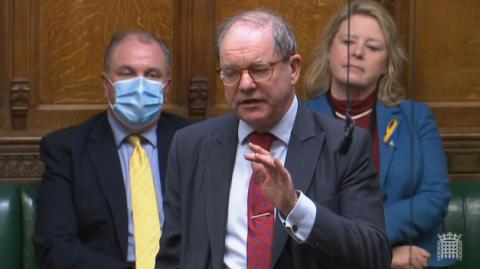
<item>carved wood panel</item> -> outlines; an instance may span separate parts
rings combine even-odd
[[[215,63],[214,48],[215,28],[214,19],[216,7],[214,1],[210,0],[186,0],[184,1],[178,1],[175,17],[176,22],[175,27],[175,44],[174,49],[177,53],[175,55],[177,64],[174,70],[177,74],[177,88],[174,92],[182,95],[179,99],[188,105],[188,111],[183,114],[194,120],[201,120],[206,118],[208,107],[207,98],[214,85],[215,75]]]
[[[243,1],[225,0],[134,0],[79,1],[57,0],[1,0],[0,5],[0,138],[0,178],[14,171],[26,170],[15,168],[19,160],[35,164],[39,137],[55,129],[79,123],[106,106],[99,77],[102,68],[103,49],[113,32],[121,28],[142,27],[151,29],[165,39],[174,52],[173,68],[174,72],[173,90],[169,94],[165,109],[198,120],[230,111],[224,99],[223,87],[215,72],[218,63],[214,54],[216,29],[225,18],[239,11],[261,7],[278,12],[290,22],[296,34],[304,71],[310,62],[310,51],[320,36],[326,21],[347,1],[323,0],[247,0]],[[449,171],[456,177],[480,177],[480,85],[477,79],[480,75],[479,38],[475,30],[479,28],[480,1],[466,0],[458,3],[447,0],[421,1],[380,0],[394,16],[407,49],[409,60],[405,74],[405,84],[410,98],[429,102],[438,121],[449,160]],[[298,94],[305,99],[301,80],[296,89]]]
[[[12,179],[40,179],[43,171],[43,165],[38,154],[38,150],[39,136],[10,137],[0,136],[0,180],[5,179],[11,180]]]
[[[455,133],[473,127],[480,129],[480,80],[480,38],[478,31],[480,24],[478,17],[480,13],[480,1],[468,0],[453,3],[447,0],[439,0],[434,3],[427,1],[414,1],[417,5],[412,9],[416,12],[414,29],[410,34],[415,40],[414,48],[416,58],[412,59],[415,70],[415,79],[410,90],[415,90],[415,93],[411,93],[412,98],[423,101],[428,102],[434,111],[440,126],[444,132]]]
[[[10,1],[4,0],[6,1],[0,1],[0,130],[10,129],[10,122],[9,105],[8,101],[9,97],[9,88],[10,66],[10,54],[8,53],[9,49],[7,46],[9,45],[10,36],[8,34],[8,30],[10,26],[9,21],[10,21],[9,12],[6,11],[10,9]]]
[[[480,25],[477,18],[480,14],[480,2],[473,0],[455,2],[444,0],[432,1],[412,1],[416,6],[411,5],[403,15],[408,15],[409,25],[408,32],[404,32],[409,42],[409,63],[407,67],[408,94],[410,98],[428,103],[435,115],[443,139],[448,161],[448,167],[451,178],[480,179],[480,84],[478,80],[480,76],[480,38],[476,32]]]
[[[9,99],[11,128],[15,130],[43,130],[47,131],[79,123],[92,114],[106,107],[100,79],[104,49],[114,31],[131,28],[145,28],[153,31],[163,38],[171,48],[173,44],[173,21],[174,1],[103,1],[87,0],[83,1],[51,0],[36,1],[14,0],[7,0],[11,5],[5,5],[6,9],[2,18],[11,26],[4,35],[12,38],[3,48],[12,55],[12,72],[8,78],[10,82],[10,94]],[[170,97],[171,103],[167,106],[174,110],[175,99]]]

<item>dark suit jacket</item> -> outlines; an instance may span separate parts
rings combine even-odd
[[[38,258],[39,268],[55,269],[76,268],[128,268],[127,259],[128,218],[127,213],[127,202],[119,158],[112,131],[108,122],[107,113],[103,112],[78,126],[57,131],[44,137],[41,142],[40,156],[46,166],[39,193],[36,229],[34,235],[34,243]],[[166,168],[167,154],[171,140],[176,130],[184,126],[187,121],[177,116],[163,112],[158,123],[157,132],[159,151],[159,165],[162,179]]]
[[[323,116],[299,106],[288,147],[285,165],[291,174],[296,188],[299,189],[315,202],[317,208],[316,217],[312,231],[304,244],[298,244],[289,236],[278,218],[275,224],[274,246],[272,260],[273,268],[303,269],[314,268],[387,268],[390,263],[391,255],[388,242],[385,234],[382,195],[372,164],[370,138],[366,132],[356,131],[349,153],[343,157],[336,151],[343,135],[343,123]],[[166,195],[164,200],[165,220],[160,252],[157,258],[157,268],[190,268],[194,269],[213,268],[219,269],[223,267],[229,191],[235,158],[237,143],[238,120],[231,114],[195,124],[181,130],[174,137],[169,156],[166,183]]]

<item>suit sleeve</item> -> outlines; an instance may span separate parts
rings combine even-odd
[[[336,196],[329,201],[317,202],[313,199],[316,204],[316,215],[314,224],[311,232],[305,243],[315,251],[320,263],[329,268],[388,268],[391,260],[391,252],[385,232],[382,195],[377,177],[372,163],[371,144],[371,139],[365,132],[361,133],[355,130],[353,143],[347,156],[337,155],[337,166],[330,169],[336,169],[337,177],[337,185]],[[316,177],[314,180],[323,180]]]
[[[98,268],[128,268],[126,262],[117,259],[105,253],[95,251],[93,247],[88,247],[84,246],[79,238],[78,231],[78,224],[79,220],[76,215],[72,189],[72,154],[61,137],[55,137],[58,139],[51,139],[47,137],[42,140],[40,148],[40,155],[45,167],[44,173],[39,192],[38,200],[37,217],[36,227],[33,239],[38,261],[39,268],[50,269],[79,268],[77,269]]]
[[[160,242],[160,250],[156,260],[156,269],[167,269],[180,268],[181,236],[181,212],[180,187],[181,169],[178,154],[178,141],[177,136],[174,136],[169,152],[165,194],[163,204],[165,219],[163,233]]]
[[[413,195],[407,199],[401,200],[385,209],[385,213],[388,236],[392,245],[395,245],[407,242],[409,238],[418,238],[423,234],[436,228],[441,223],[446,211],[451,193],[450,194],[448,175],[445,156],[442,145],[441,139],[439,135],[433,115],[427,106],[422,105],[417,107],[417,113],[415,117],[416,123],[416,134],[415,138],[417,141],[414,146],[418,148],[419,154],[412,154],[412,157],[422,156],[413,162],[419,164],[421,168],[415,178],[411,179],[415,185],[415,190]],[[404,178],[410,178],[411,175],[404,174]],[[411,222],[412,216],[415,221],[413,226]]]

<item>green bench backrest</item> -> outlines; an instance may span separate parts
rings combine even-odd
[[[476,269],[480,268],[480,181],[470,180],[452,180],[451,182],[452,198],[449,204],[448,212],[444,221],[445,227],[445,232],[460,234],[462,243],[462,260],[454,266],[448,267],[452,269]]]
[[[36,205],[35,200],[37,196],[37,189],[40,181],[0,181],[0,259],[2,268],[23,269],[36,269],[34,250],[31,239],[33,232]],[[480,181],[466,180],[451,180],[451,186],[453,195],[449,205],[448,212],[444,222],[445,226],[445,232],[461,234],[462,246],[462,261],[449,268],[456,269],[476,269],[480,268]]]
[[[36,268],[35,256],[31,239],[33,232],[35,216],[37,190],[39,181],[2,181],[0,184],[0,265],[2,268],[17,269],[32,269]]]

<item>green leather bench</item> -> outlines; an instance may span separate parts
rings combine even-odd
[[[31,240],[34,225],[36,201],[36,191],[40,181],[0,181],[0,267],[11,269],[31,269],[36,268],[35,261],[35,257]],[[458,269],[476,269],[480,268],[480,181],[454,180],[451,184],[453,195],[449,205],[447,217],[445,219],[445,232],[457,233],[461,235],[463,253],[462,254],[462,261],[449,268]]]
[[[11,269],[32,269],[36,268],[35,256],[31,239],[34,225],[36,203],[35,203],[39,181],[0,181],[0,267]]]
[[[476,269],[480,268],[480,181],[468,180],[451,180],[451,188],[453,195],[449,204],[447,215],[444,221],[445,232],[457,233],[457,235],[461,235],[462,251],[462,260],[454,266],[448,267],[454,269]]]

